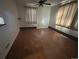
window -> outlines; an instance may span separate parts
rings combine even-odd
[[[38,15],[36,13],[37,9],[36,8],[28,7],[27,6],[25,15],[26,19],[26,22],[29,24],[36,24],[37,19],[36,15]]]
[[[0,26],[4,25],[5,24],[4,21],[3,17],[0,17]]]
[[[74,19],[75,14],[77,10],[77,2],[72,2],[74,3],[69,3],[65,5],[61,6],[60,7],[57,14],[57,19],[56,24],[61,26],[70,28]],[[73,27],[74,27],[74,26],[73,25]]]

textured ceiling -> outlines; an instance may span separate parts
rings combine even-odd
[[[37,2],[40,0],[16,0],[16,1],[19,5],[23,5],[32,4],[30,5],[37,4],[33,1],[37,1]],[[52,4],[52,5],[60,3],[60,2],[64,0],[48,0],[46,1]]]

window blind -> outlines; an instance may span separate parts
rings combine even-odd
[[[63,6],[60,7],[58,11],[57,16],[56,24],[62,26],[66,27],[70,27],[73,20],[75,14],[77,10],[77,3],[75,2],[73,3],[67,4]]]

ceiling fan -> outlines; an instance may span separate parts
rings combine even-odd
[[[47,0],[39,0],[38,2],[34,0],[32,0],[36,3],[38,3],[38,5],[43,7],[43,5],[51,5],[51,3],[47,3],[46,4]]]

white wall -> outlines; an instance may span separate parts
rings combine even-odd
[[[0,16],[3,16],[5,21],[6,25],[5,25],[1,27],[0,28],[0,59],[4,59],[12,45],[19,31],[19,26],[17,18],[18,16],[17,15],[17,11],[15,2],[12,0],[0,0]],[[6,48],[7,44],[10,44],[8,48]]]
[[[25,10],[24,6],[16,4],[18,5],[18,17],[22,19],[20,20],[19,21],[20,27],[25,27],[26,26],[25,15]]]
[[[59,7],[60,6],[56,5],[51,8],[51,12],[50,19],[49,26],[54,27],[56,23],[56,15],[58,11]]]
[[[37,28],[48,28],[49,24],[50,17],[50,13],[51,7],[39,7],[37,13],[38,13],[37,20]]]

